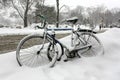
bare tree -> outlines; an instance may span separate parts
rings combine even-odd
[[[66,5],[62,5],[59,10],[60,12],[59,17],[59,21],[61,21],[65,19],[70,17],[71,14],[70,7]]]
[[[83,18],[84,20],[83,16],[84,12],[84,8],[81,6],[77,6],[75,9],[71,10],[69,18],[70,17],[75,17],[75,16],[79,18],[78,24],[79,23],[83,24],[81,23],[83,23]]]
[[[120,17],[120,8],[113,8],[111,11],[114,17],[113,19],[113,23],[117,22]]]
[[[0,4],[1,4],[3,8],[9,7],[10,5],[10,1],[12,0],[0,0]]]
[[[106,27],[107,27],[113,23],[114,16],[112,12],[110,10],[106,10],[104,14],[104,22]]]
[[[14,8],[15,8],[19,15],[22,19],[24,23],[24,27],[27,27],[28,25],[28,13],[31,8],[31,6],[37,3],[43,1],[41,0],[12,0],[12,4]],[[21,6],[18,6],[19,5]]]
[[[55,7],[49,6],[42,5],[44,6],[40,5],[42,4],[38,4],[36,5],[36,9],[35,13],[34,11],[35,15],[41,14],[46,17],[47,22],[50,24],[57,22],[56,21],[56,12]],[[40,18],[36,16],[35,18],[34,16],[34,22],[36,23],[41,22]]]
[[[90,7],[86,9],[88,10],[86,10],[89,16],[89,20],[93,20],[91,21],[94,25],[94,26],[98,25],[101,21],[103,18],[104,20],[104,13],[106,8],[103,6],[100,6],[96,7]]]

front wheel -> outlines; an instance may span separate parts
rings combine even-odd
[[[99,55],[104,54],[104,49],[102,44],[98,38],[92,33],[88,32],[82,32],[84,33],[80,33],[78,39],[77,39],[79,42],[80,43],[76,45],[77,47],[82,46],[84,46],[88,44],[91,44],[91,47],[85,48],[87,49],[79,50],[78,53],[81,57],[82,56],[87,57]],[[80,37],[81,39],[85,42],[80,41]]]
[[[49,61],[53,61],[52,60],[54,56],[54,53],[52,52],[56,51],[54,52],[58,54],[57,60],[59,60],[57,61],[61,60],[61,58],[64,53],[64,51],[62,45],[59,43],[52,44],[50,43],[47,50],[47,55],[49,59]]]
[[[23,65],[30,67],[36,67],[46,65],[50,66],[50,67],[54,65],[54,64],[51,63],[55,63],[56,60],[55,60],[57,56],[57,54],[54,55],[53,57],[54,57],[52,61],[49,61],[48,57],[47,56],[47,51],[48,43],[47,39],[44,39],[43,36],[37,35],[31,35],[24,37],[20,42],[17,47],[16,54],[16,58],[20,66],[24,66]],[[43,45],[44,43],[44,47]]]

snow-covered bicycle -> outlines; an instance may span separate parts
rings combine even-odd
[[[60,61],[62,59],[63,55],[66,57],[64,61],[68,61],[66,60],[77,57],[86,56],[91,56],[100,55],[104,53],[104,50],[102,45],[99,39],[95,36],[93,31],[87,30],[82,30],[78,29],[76,30],[72,29],[71,32],[71,43],[72,49],[70,49],[64,44],[58,40],[56,39],[54,31],[53,30],[52,34],[48,33],[47,22],[44,16],[40,15],[39,16],[42,20],[43,18],[43,26],[40,28],[45,30],[44,31],[43,34],[35,34],[29,35],[23,38],[20,42],[17,47],[16,53],[16,57],[17,61],[21,67],[23,65],[31,67],[36,67],[44,65],[49,65],[47,66],[53,67],[56,62],[56,61]],[[77,22],[78,18],[71,18],[66,20],[66,22],[68,22],[74,25]]]

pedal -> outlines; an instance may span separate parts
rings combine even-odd
[[[75,58],[68,58],[62,61],[66,62],[71,61]]]
[[[68,60],[69,59],[65,59],[64,62],[67,62]]]
[[[73,58],[68,58],[68,57],[62,61],[66,62],[69,61]]]

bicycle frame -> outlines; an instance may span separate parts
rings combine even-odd
[[[47,27],[44,31],[43,38],[44,36],[44,40],[43,45],[41,49],[44,47],[45,42],[46,38],[50,43],[54,45],[54,44],[59,43],[61,46],[62,44],[62,47],[68,50],[69,50],[67,46],[66,46],[58,40],[55,38],[55,35],[57,34],[49,34],[47,31]],[[87,42],[81,37],[80,37],[77,31],[72,30],[71,35],[72,35],[71,38],[71,47],[75,47],[75,45],[72,45],[74,40],[73,35],[75,35],[80,38],[79,39],[83,44],[87,44]],[[89,45],[85,47],[81,47],[81,49],[79,50],[86,48],[90,46],[91,45]]]
[[[52,44],[54,48],[54,46],[57,42],[58,43],[64,48],[69,51],[72,52],[70,51],[75,51],[84,49],[92,47],[91,46],[91,44],[87,44],[87,43],[83,38],[79,36],[78,31],[79,30],[74,31],[76,30],[72,29],[71,34],[72,35],[71,38],[71,47],[73,47],[73,50],[69,50],[68,47],[63,44],[55,38],[55,33],[53,30],[52,34],[50,34],[46,31],[48,31],[47,24],[44,20],[44,26],[43,24],[44,32],[43,37],[44,39],[43,44],[40,50],[41,51],[43,49],[46,39],[51,43],[49,44]],[[76,35],[82,43],[86,45],[87,46],[83,46],[78,49],[75,49],[75,45],[73,45],[73,39],[74,41],[73,35]],[[62,57],[63,53],[64,55],[64,50],[63,52],[60,57]],[[73,25],[72,26],[73,28]]]
[[[65,55],[66,56],[62,59],[66,59],[63,61],[66,61],[70,59],[75,57],[88,56],[100,55],[101,53],[104,54],[104,50],[101,43],[97,37],[92,33],[94,32],[88,31],[84,31],[77,29],[79,30],[75,30],[75,28],[72,29],[71,34],[71,45],[72,49],[71,49],[57,39],[56,39],[54,31],[53,34],[48,33],[47,24],[47,23],[44,17],[40,15],[40,17],[44,19],[43,26],[39,27],[42,29],[44,29],[44,34],[42,35],[39,34],[29,35],[23,38],[20,42],[17,47],[16,54],[16,58],[20,66],[24,65],[32,67],[36,67],[42,65],[49,64],[47,63],[51,64],[48,66],[53,67],[56,61],[60,61],[63,55]],[[65,21],[72,23],[74,26],[75,24],[75,22],[79,19],[75,18],[73,19],[69,19]],[[33,41],[39,41],[31,44],[34,46],[36,47],[31,47],[31,45],[25,46],[28,44]],[[94,45],[94,42],[98,43]],[[46,64],[43,64],[44,62],[45,61],[45,63]],[[75,34],[75,38],[74,36]],[[45,60],[47,60],[46,62]]]

